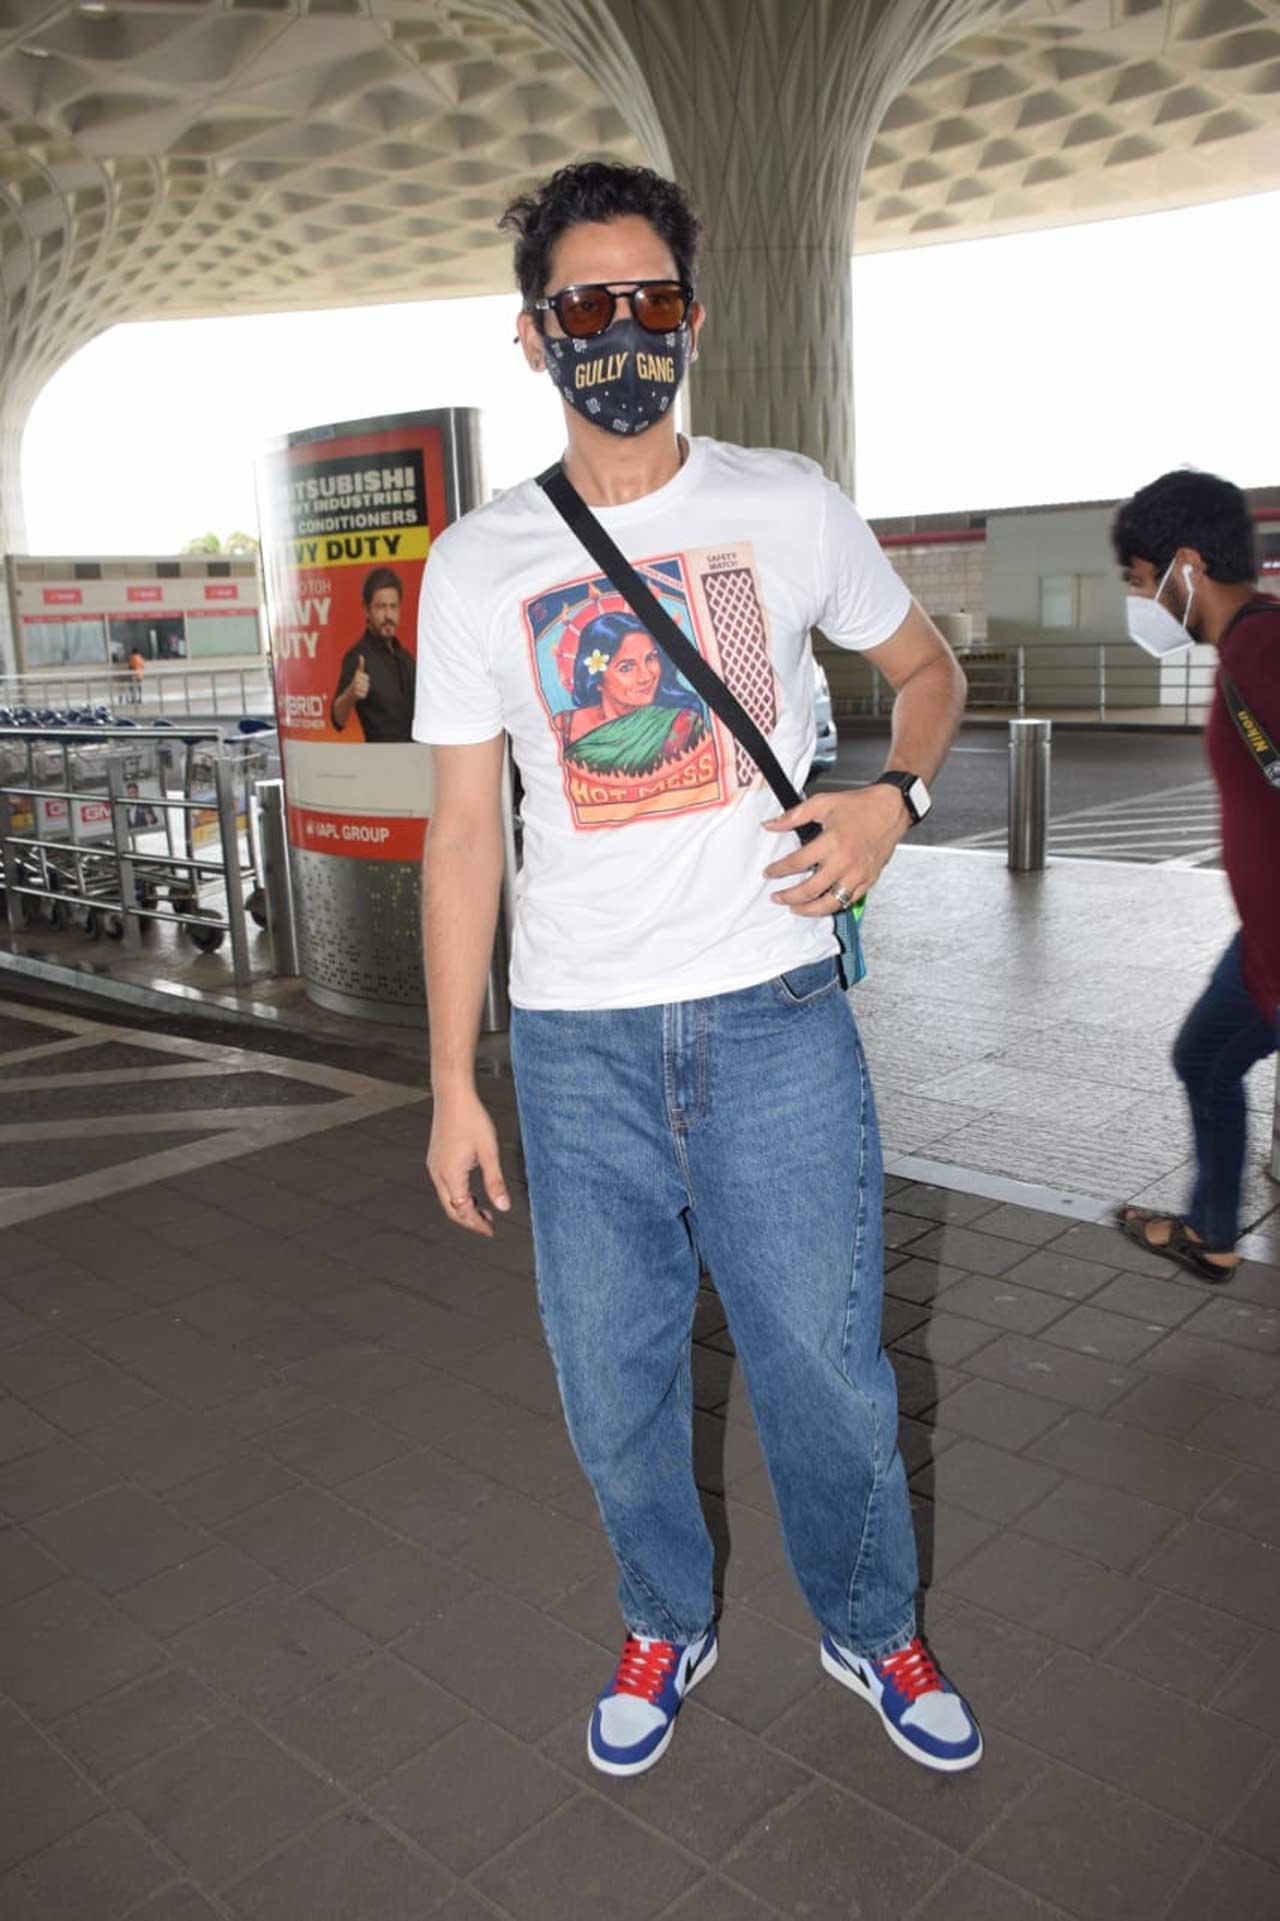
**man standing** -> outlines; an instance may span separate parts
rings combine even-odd
[[[565,473],[665,607],[765,726],[797,786],[814,750],[810,627],[866,654],[897,690],[889,771],[864,791],[819,795],[783,818],[751,762],[665,659],[532,481],[467,516],[437,542],[424,579],[415,736],[435,746],[436,798],[425,858],[425,929],[435,1110],[427,1164],[445,1210],[458,1227],[487,1236],[508,1204],[493,1125],[478,1097],[473,1062],[504,864],[499,792],[507,734],[523,779],[524,849],[512,975],[512,1053],[533,1216],[540,1307],[573,1444],[594,1489],[619,1572],[627,1641],[588,1727],[590,1761],[611,1775],[640,1774],[666,1750],[683,1695],[714,1665],[713,1554],[692,1474],[690,1333],[702,1259],[719,1287],[748,1386],[795,1573],[822,1628],[823,1668],[877,1710],[892,1741],[926,1767],[953,1772],[978,1762],[982,1735],[917,1635],[917,1570],[892,1371],[880,1343],[883,1255],[881,1150],[865,1060],[838,976],[832,915],[873,885],[907,827],[923,813],[963,705],[963,676],[849,502],[807,458],[677,436],[673,404],[706,316],[693,295],[699,222],[681,189],[648,170],[588,162],[565,169],[511,208],[524,356],[559,388],[568,433]],[[810,821],[821,836],[798,849],[793,829]]]
[[[1245,497],[1234,485],[1216,476],[1187,470],[1167,473],[1136,494],[1116,514],[1112,539],[1129,595],[1129,632],[1157,655],[1197,641],[1215,646],[1219,661],[1206,735],[1207,754],[1220,796],[1224,865],[1242,924],[1174,1043],[1173,1060],[1190,1104],[1197,1174],[1187,1211],[1182,1216],[1125,1205],[1118,1210],[1119,1224],[1139,1244],[1173,1259],[1205,1281],[1225,1284],[1241,1261],[1236,1251],[1247,1128],[1244,1076],[1280,1045],[1280,745],[1280,601],[1256,591],[1258,568],[1253,525]]]
[[[128,665],[130,676],[130,698],[133,704],[141,704],[146,664],[145,659],[138,645],[135,643],[129,656]]]
[[[391,568],[372,569],[363,583],[362,598],[365,611],[365,632],[343,657],[330,712],[335,730],[343,732],[354,710],[359,719],[366,743],[406,742],[411,740],[415,693],[415,664],[398,639],[402,599],[402,581]]]

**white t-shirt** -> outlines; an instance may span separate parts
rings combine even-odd
[[[765,881],[763,869],[797,844],[762,831],[780,805],[733,739],[661,655],[532,479],[465,516],[432,546],[420,604],[414,736],[436,746],[484,742],[506,729],[521,773],[524,840],[511,978],[511,1000],[527,1009],[598,1009],[672,1003],[747,987],[837,951],[830,922],[799,917],[770,898],[785,883]],[[758,722],[796,786],[803,784],[815,745],[811,627],[851,650],[887,641],[907,616],[911,598],[853,505],[808,458],[694,438],[685,465],[667,485],[635,502],[596,510],[597,518]]]

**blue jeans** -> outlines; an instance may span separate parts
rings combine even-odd
[[[819,1623],[854,1651],[873,1658],[901,1647],[915,1634],[916,1554],[903,1464],[897,1447],[896,1381],[880,1342],[883,1273],[882,1168],[878,1128],[864,1054],[832,960],[823,960],[753,988],[685,1003],[606,1011],[515,1011],[512,1053],[532,1206],[540,1307],[573,1445],[593,1486],[618,1568],[625,1624],[636,1635],[687,1643],[713,1618],[713,1551],[692,1474],[691,1331],[702,1258],[720,1292],[749,1392],[794,1572]]]
[[[1239,1227],[1240,1197],[1247,1136],[1247,1115],[1243,1084],[1246,1073],[1280,1045],[1280,1009],[1274,1022],[1268,1023],[1245,986],[1241,958],[1241,938],[1239,934],[1222,957],[1203,995],[1192,1009],[1175,1042],[1172,1061],[1186,1092],[1193,1122],[1197,1169],[1193,1196],[1185,1218],[1210,1251],[1230,1251],[1235,1245]]]

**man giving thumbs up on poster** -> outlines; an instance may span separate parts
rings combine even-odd
[[[409,742],[415,695],[415,662],[398,640],[403,587],[398,575],[386,567],[371,570],[361,588],[366,622],[364,635],[343,657],[331,710],[333,727],[342,733],[355,709],[367,743]]]

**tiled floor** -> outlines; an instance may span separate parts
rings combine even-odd
[[[410,1088],[387,1085],[385,1098],[284,1139],[257,1116],[236,1145],[219,1110],[219,1158],[123,1188],[99,1168],[91,1196],[68,1208],[51,1191],[0,1239],[0,1912],[34,1921],[196,1921],[213,1915],[268,1921],[761,1921],[782,1916],[821,1921],[1251,1921],[1280,1912],[1280,1502],[1280,1268],[1251,1263],[1223,1293],[1201,1286],[1099,1227],[954,1188],[892,1182],[885,1334],[899,1371],[933,1644],[984,1720],[989,1756],[975,1775],[942,1781],[896,1754],[866,1711],[819,1674],[815,1632],[787,1570],[729,1336],[709,1290],[696,1318],[697,1462],[725,1588],[722,1661],[684,1713],[671,1754],[651,1777],[613,1785],[585,1766],[584,1716],[618,1649],[613,1576],[587,1491],[564,1439],[537,1322],[523,1210],[491,1245],[455,1239],[433,1213],[420,1168],[428,1108]],[[145,1058],[90,1055],[89,1073],[149,1073]],[[491,1089],[511,1164],[516,1130],[506,1082]],[[319,1081],[307,1077],[288,1124],[309,1122]],[[49,1041],[0,1030],[0,1053]]]

